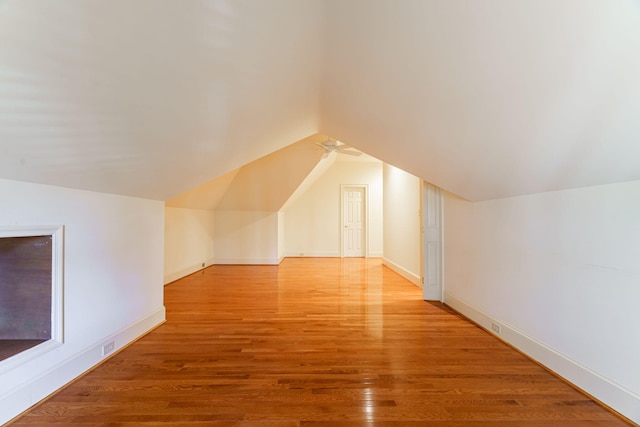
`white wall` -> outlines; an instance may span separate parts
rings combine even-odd
[[[422,286],[421,279],[421,182],[419,178],[385,163],[383,169],[383,189],[384,199],[383,203],[384,255],[384,264],[418,286]]]
[[[462,292],[472,285],[472,276],[474,249],[473,244],[473,208],[474,204],[442,190],[444,201],[444,243],[443,247],[444,267],[444,286],[445,296],[452,296],[451,292],[458,294]]]
[[[278,236],[277,251],[278,249],[277,255],[279,260],[282,260],[285,256],[285,216],[283,211],[279,211],[277,215],[278,225]]]
[[[219,264],[276,264],[280,262],[278,250],[278,212],[240,211],[216,211],[214,226],[214,263]]]
[[[214,247],[214,212],[207,210],[187,209],[183,208],[165,207],[165,244],[164,283],[169,283],[194,272],[213,263]]]
[[[285,256],[328,256],[337,257],[341,256],[340,225],[341,184],[366,184],[368,188],[369,223],[368,232],[369,256],[376,257],[382,256],[383,251],[382,220],[382,164],[375,162],[336,162],[309,187],[307,191],[286,205],[285,212]]]
[[[640,422],[640,313],[640,190],[640,181],[631,182],[471,203],[447,195],[445,201],[445,301],[489,329],[492,322],[501,326],[501,336],[589,393],[636,422]]]
[[[64,344],[32,360],[0,374],[0,424],[7,421],[102,360],[102,344],[113,339],[117,350],[164,320],[162,267],[163,263],[163,202],[5,180],[0,180],[0,225],[64,225]]]

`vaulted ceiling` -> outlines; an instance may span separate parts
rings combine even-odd
[[[551,1],[465,0],[135,0],[0,0],[0,178],[19,180],[165,200],[218,177],[233,175],[239,167],[320,131],[466,198],[476,200],[640,179],[640,0],[561,0]]]

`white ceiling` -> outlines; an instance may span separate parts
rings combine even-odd
[[[169,207],[208,210],[246,211],[276,212],[282,209],[286,203],[291,203],[293,196],[303,194],[334,162],[381,163],[378,159],[363,153],[357,156],[339,153],[327,153],[319,145],[330,138],[326,135],[317,133],[249,163],[240,168],[209,181],[165,201],[165,206]],[[349,151],[358,151],[350,147]]]
[[[320,131],[473,201],[640,178],[640,2],[636,0],[478,0],[183,0],[5,0],[0,3],[0,177],[165,200]]]
[[[350,143],[372,155],[470,200],[480,200],[636,179],[640,179],[640,2],[631,0],[480,0],[415,1],[355,0],[330,0],[326,31],[329,59],[324,75],[322,121],[323,132]]]
[[[318,92],[320,83],[322,3],[311,0],[244,1],[240,0],[199,1],[191,0],[7,0],[0,2],[0,177],[165,200],[318,131]]]

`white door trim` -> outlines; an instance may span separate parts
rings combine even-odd
[[[368,184],[341,184],[340,187],[340,254],[341,258],[345,258],[345,231],[344,208],[344,197],[345,189],[350,188],[359,188],[363,189],[364,197],[364,204],[362,212],[363,215],[362,222],[364,230],[364,257],[369,258],[369,199]]]

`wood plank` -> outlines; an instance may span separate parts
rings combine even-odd
[[[374,259],[320,259],[288,258],[279,266],[213,266],[167,286],[164,293],[169,321],[14,421],[11,426],[92,426],[99,425],[138,426],[220,426],[311,427],[370,426],[431,426],[450,427],[473,426],[516,426],[531,427],[626,426],[630,424],[442,304],[422,302],[420,290]]]

